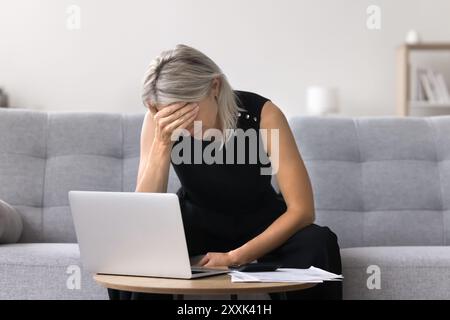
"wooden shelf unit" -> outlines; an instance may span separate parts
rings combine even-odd
[[[398,47],[397,52],[397,102],[396,100],[397,108],[397,112],[399,116],[409,116],[411,108],[439,108],[447,110],[450,112],[450,104],[436,103],[431,102],[429,103],[422,101],[419,102],[415,101],[410,101],[410,80],[411,74],[410,55],[412,51],[442,51],[446,50],[450,51],[450,43],[423,43],[419,44],[405,44]]]

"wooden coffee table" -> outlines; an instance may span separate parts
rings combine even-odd
[[[238,294],[277,293],[281,293],[281,299],[286,299],[285,292],[290,291],[301,290],[313,287],[317,283],[303,283],[281,282],[270,283],[262,282],[232,282],[230,274],[224,274],[191,280],[133,276],[96,274],[93,279],[101,285],[107,288],[112,289],[145,293],[170,294],[176,295],[178,299],[182,299],[183,295],[198,294],[212,295],[217,294],[230,294],[232,300],[236,300]]]

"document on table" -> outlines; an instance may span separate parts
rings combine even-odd
[[[249,272],[231,271],[230,273],[233,282],[291,282],[314,283],[320,283],[324,281],[339,281],[343,279],[343,275],[338,275],[313,266],[312,265],[309,269],[280,268],[275,271],[267,272]]]

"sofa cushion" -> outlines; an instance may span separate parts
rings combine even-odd
[[[0,244],[9,243],[14,243],[18,241],[21,236],[23,227],[22,219],[19,213],[15,208],[4,201],[0,199]]]
[[[84,271],[79,260],[79,252],[77,244],[9,244],[0,246],[0,289],[0,299],[106,299],[108,298],[106,289],[96,284],[92,278],[92,275]],[[80,274],[79,287],[75,277]]]
[[[95,282],[89,272],[84,271],[81,265],[78,244],[58,244],[41,243],[37,244],[12,244],[0,246],[0,300],[7,299],[50,299],[54,300],[65,299],[108,299],[107,290]],[[185,295],[186,300],[198,299],[202,300],[219,299],[230,299],[230,295]],[[268,294],[240,294],[238,299],[269,299]],[[74,271],[80,268],[81,274],[79,290],[74,284],[73,280]]]
[[[428,246],[406,247],[370,247],[348,248],[341,250],[344,280],[344,299],[450,299],[450,253],[450,247],[444,246]],[[376,287],[374,278],[380,275],[380,288]]]

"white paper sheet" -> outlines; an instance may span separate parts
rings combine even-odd
[[[320,283],[324,281],[339,281],[343,279],[343,275],[338,275],[312,266],[307,269],[280,268],[275,271],[269,272],[249,272],[231,271],[230,274],[232,278],[232,282],[291,282],[314,283]]]

